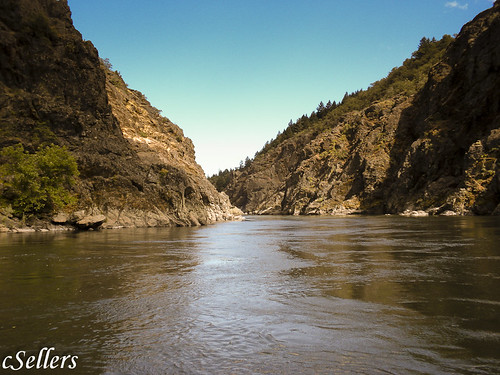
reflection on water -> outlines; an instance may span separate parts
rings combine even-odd
[[[500,372],[500,226],[497,218],[458,217],[433,218],[369,217],[252,217],[247,221],[197,228],[141,229],[80,233],[1,235],[0,241],[0,359],[24,349],[34,353],[45,346],[55,347],[59,353],[80,356],[74,374],[329,374],[333,373],[400,374],[491,374]]]

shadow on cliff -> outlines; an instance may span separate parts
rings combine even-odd
[[[500,203],[499,177],[500,139],[500,5],[498,1],[492,8],[480,14],[472,21],[464,26],[454,42],[447,51],[443,60],[432,68],[425,86],[415,97],[412,105],[402,112],[390,153],[390,166],[385,178],[366,202],[371,205],[382,196],[383,212],[394,213],[409,209],[431,210],[435,215],[449,209],[458,213],[492,214]]]

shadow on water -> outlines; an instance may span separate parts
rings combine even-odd
[[[500,284],[500,253],[498,245],[500,230],[498,222],[491,218],[430,218],[423,220],[400,218],[380,218],[372,223],[361,223],[357,220],[340,221],[343,231],[326,237],[321,235],[322,229],[316,228],[318,236],[328,240],[315,241],[315,248],[309,244],[284,240],[279,246],[279,251],[301,261],[299,266],[285,271],[288,277],[311,283],[312,289],[323,295],[407,308],[425,316],[430,321],[441,322],[441,327],[453,332],[453,345],[467,348],[471,355],[487,358],[498,358],[500,338],[498,315],[500,307],[500,296],[498,292]]]
[[[221,224],[199,228],[143,229],[79,233],[0,235],[0,355],[11,355],[19,350],[37,351],[44,346],[54,346],[60,354],[79,354],[79,366],[71,373],[88,374],[213,374],[301,373],[307,374],[352,373],[476,374],[500,372],[500,295],[500,249],[500,226],[495,218],[311,217],[254,217],[251,221]]]

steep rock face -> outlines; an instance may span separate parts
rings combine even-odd
[[[290,174],[298,168],[303,159],[302,149],[307,145],[312,137],[304,137],[285,141],[276,148],[270,151],[265,157],[257,158],[250,166],[243,171],[238,171],[233,182],[228,187],[226,191],[231,198],[232,203],[246,211],[255,213],[276,214],[282,213],[282,203],[284,196],[285,182],[289,178]]]
[[[331,129],[315,136],[290,138],[274,150],[259,157],[242,173],[240,172],[229,186],[227,191],[233,202],[245,211],[262,214],[345,214],[357,212],[361,210],[382,211],[381,200],[375,192],[386,176],[390,166],[390,154],[401,112],[411,104],[413,99],[401,96],[374,104],[365,110],[352,112],[346,115]],[[240,201],[242,196],[248,197],[247,201]]]
[[[237,172],[226,189],[233,203],[245,211],[257,213],[308,214],[345,214],[358,212],[379,213],[399,213],[408,210],[424,210],[430,214],[451,213],[466,214],[470,213],[483,214],[499,213],[500,194],[498,169],[500,125],[499,111],[500,77],[500,5],[498,0],[492,8],[482,13],[464,27],[439,64],[433,67],[425,87],[414,96],[398,96],[373,103],[363,110],[350,112],[339,119],[329,129],[318,134],[305,131],[286,140],[270,151],[260,155],[244,170]]]
[[[232,207],[226,194],[217,192],[206,178],[202,169],[195,161],[194,147],[190,139],[185,137],[181,129],[166,118],[160,115],[159,111],[150,104],[142,93],[128,88],[118,73],[106,69],[106,88],[112,112],[118,122],[124,137],[135,154],[145,175],[142,181],[131,181],[141,193],[146,189],[151,190],[151,194],[143,194],[143,204],[146,208],[153,203],[157,213],[148,215],[152,221],[159,219],[161,224],[175,213],[176,219],[195,225],[211,223],[230,219],[240,214],[239,210]],[[111,189],[117,193],[115,207],[124,207],[130,209],[137,205],[138,194],[128,197],[123,195],[123,189]],[[122,210],[118,213],[124,222]],[[110,200],[109,192],[106,199]]]
[[[391,156],[393,171],[388,177],[386,194],[387,210],[391,212],[416,207],[427,210],[436,207],[438,211],[453,210],[459,213],[473,212],[479,214],[493,213],[499,203],[500,190],[498,164],[500,140],[500,3],[496,2],[493,8],[482,13],[469,23],[465,25],[442,61],[432,69],[427,84],[417,97],[414,104],[404,115],[400,122]]]
[[[80,201],[74,210],[82,209],[90,214],[106,214],[108,226],[199,225],[233,218],[231,207],[226,195],[218,193],[206,179],[201,168],[195,162],[193,145],[177,126],[161,116],[139,92],[128,89],[121,79],[117,80],[116,75],[104,68],[91,42],[82,40],[80,33],[73,27],[70,11],[66,1],[46,0],[5,0],[0,3],[0,147],[22,143],[27,150],[34,151],[42,145],[52,143],[66,146],[77,159],[81,178],[76,189]]]

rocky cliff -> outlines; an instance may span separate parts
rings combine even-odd
[[[106,226],[200,225],[233,218],[235,212],[224,194],[218,193],[206,179],[202,170],[195,160],[192,142],[184,136],[182,130],[165,118],[137,91],[129,89],[118,74],[106,69],[91,41],[83,41],[80,33],[74,28],[67,2],[59,0],[3,0],[0,4],[0,148],[20,143],[31,153],[48,143],[65,146],[77,160],[80,175],[74,189],[79,203],[66,209],[68,217],[103,214],[107,217]]]
[[[279,136],[246,167],[233,172],[229,183],[224,188],[233,203],[248,212],[263,214],[345,214],[361,212],[372,213],[398,213],[419,211],[423,214],[500,214],[500,178],[498,163],[500,155],[500,7],[498,0],[492,8],[480,14],[463,28],[452,44],[426,40],[414,54],[400,69],[394,69],[387,78],[376,83],[368,90],[349,97],[326,113],[321,112],[288,128],[290,136]],[[436,64],[433,59],[424,60],[433,49],[448,46],[442,54],[432,52],[433,58],[439,57]],[[401,82],[413,82],[417,92],[402,89]],[[364,103],[361,109],[349,110],[353,103]],[[362,98],[374,98],[368,103]]]

